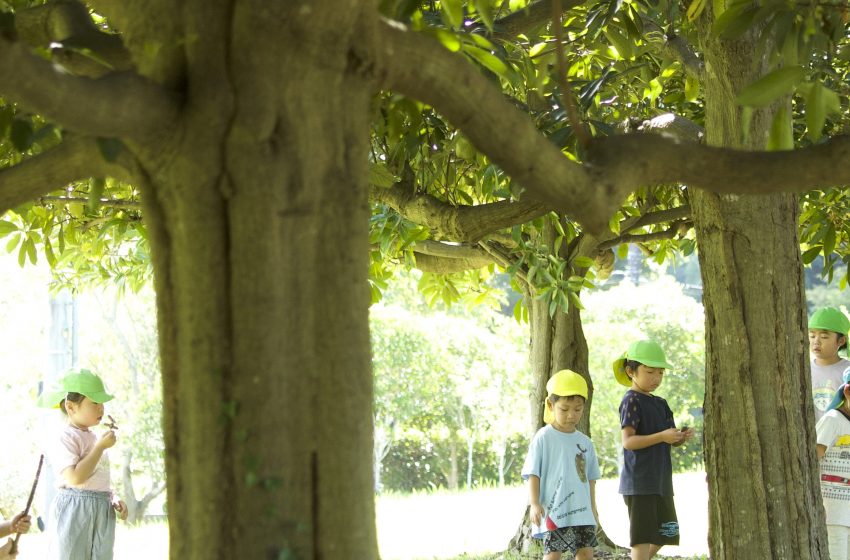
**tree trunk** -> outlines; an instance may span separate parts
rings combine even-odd
[[[204,56],[204,64],[190,64],[190,92],[182,134],[143,164],[150,178],[145,190],[145,211],[153,248],[163,380],[171,553],[173,559],[292,558],[377,558],[372,469],[372,387],[368,317],[370,296],[366,281],[368,245],[367,163],[369,103],[374,86],[360,72],[357,49],[375,35],[366,29],[355,35],[357,10],[338,10],[336,1],[299,5],[240,5],[226,17],[195,24],[221,27],[190,41],[187,57]],[[262,20],[251,15],[266,9],[288,12]],[[221,44],[205,42],[205,37],[228,37]]]
[[[715,195],[698,190],[691,192],[704,292],[706,319],[706,347],[705,447],[710,493],[710,549],[713,560],[790,558],[812,560],[828,557],[817,471],[804,327],[805,321],[802,269],[797,236],[797,201],[793,195],[753,196]],[[770,111],[758,111],[753,116],[745,142],[740,108],[735,102],[735,94],[764,70],[753,62],[757,30],[740,41],[720,41],[704,35],[707,75],[705,83],[707,141],[712,145],[742,148],[763,148],[770,122]]]

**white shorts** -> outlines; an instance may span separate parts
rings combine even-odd
[[[831,560],[850,560],[850,527],[839,525],[827,525],[829,550]]]

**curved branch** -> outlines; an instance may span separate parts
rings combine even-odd
[[[681,63],[685,71],[697,79],[703,79],[705,71],[705,67],[704,63],[697,55],[694,49],[683,37],[676,35],[669,35],[654,21],[644,16],[642,19],[645,31],[645,36],[650,42],[660,44],[662,49],[667,55]],[[660,37],[656,41],[654,37]]]
[[[148,139],[162,134],[164,130],[172,127],[178,116],[178,104],[164,89],[132,73],[114,73],[98,79],[71,76],[56,70],[51,63],[36,56],[20,43],[0,38],[0,94],[45,117],[70,129],[91,135],[132,139]]]
[[[38,155],[26,159],[17,165],[0,170],[0,210],[5,211],[36,199],[41,195],[64,188],[73,181],[95,177],[111,176],[123,180],[129,180],[130,176],[126,169],[118,165],[108,163],[99,152],[95,141],[85,138],[69,138],[59,145]]]
[[[129,70],[133,65],[129,54],[118,35],[101,31],[92,21],[87,9],[84,5],[74,0],[59,0],[25,9],[17,10],[15,14],[16,31],[21,40],[33,47],[51,47],[54,57],[66,68],[77,74],[92,76],[98,76],[112,70]]]
[[[559,212],[578,218],[591,228],[601,231],[607,224],[607,219],[620,200],[611,205],[607,184],[598,189],[583,167],[567,159],[556,146],[539,133],[530,117],[511,104],[493,84],[461,56],[451,53],[429,37],[409,31],[395,24],[385,22],[377,27],[382,37],[377,41],[381,50],[384,82],[389,88],[432,105],[465,134],[479,150],[486,154],[515,180],[529,190],[532,196],[546,202]]]
[[[624,243],[640,243],[652,241],[671,239],[687,230],[693,228],[693,222],[685,220],[673,222],[668,229],[661,231],[642,234],[626,234],[600,243],[596,248],[600,251],[614,247]]]
[[[836,137],[823,144],[789,151],[757,152],[712,147],[689,142],[681,142],[662,135],[638,133],[594,140],[589,150],[588,164],[617,194],[613,197],[618,201],[640,186],[649,185],[679,183],[721,194],[765,194],[781,192],[804,192],[809,190],[850,184],[850,166],[846,165],[850,158],[850,136]]]
[[[553,0],[540,0],[529,5],[522,9],[507,15],[495,21],[492,36],[498,39],[514,39],[519,35],[530,31],[552,21]],[[565,12],[583,4],[585,0],[562,0],[562,12]]]
[[[487,235],[509,227],[527,222],[548,212],[548,208],[542,203],[530,200],[512,201],[507,200],[473,206],[454,206],[427,194],[415,193],[400,187],[383,188],[372,186],[370,190],[370,201],[386,204],[403,216],[413,222],[431,229],[438,238],[459,242],[476,243]]]
[[[486,252],[467,246],[453,246],[436,242],[420,242],[413,246],[417,268],[423,271],[438,274],[446,274],[483,268],[495,262]],[[435,247],[442,244],[444,247]]]

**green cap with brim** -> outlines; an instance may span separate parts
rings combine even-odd
[[[850,321],[845,314],[835,307],[824,307],[815,311],[809,320],[808,325],[808,330],[821,330],[835,332],[843,336],[847,336],[850,331]]]
[[[57,408],[67,395],[72,392],[82,394],[93,402],[100,404],[115,398],[106,392],[104,385],[100,377],[87,369],[73,369],[60,379],[57,387],[50,391],[44,391],[38,399],[39,406],[50,408]]]
[[[651,367],[669,369],[674,367],[667,362],[663,351],[660,346],[656,342],[649,340],[641,340],[631,344],[626,352],[613,362],[613,370],[615,378],[620,384],[625,386],[630,387],[632,383],[625,371],[625,361],[628,360],[636,361],[646,366]]]

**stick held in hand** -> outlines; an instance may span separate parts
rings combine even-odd
[[[28,515],[38,483],[44,460],[44,456],[43,453],[40,457],[36,474],[23,515]],[[16,533],[11,547],[10,554],[13,555],[17,553],[18,541],[22,533]]]

